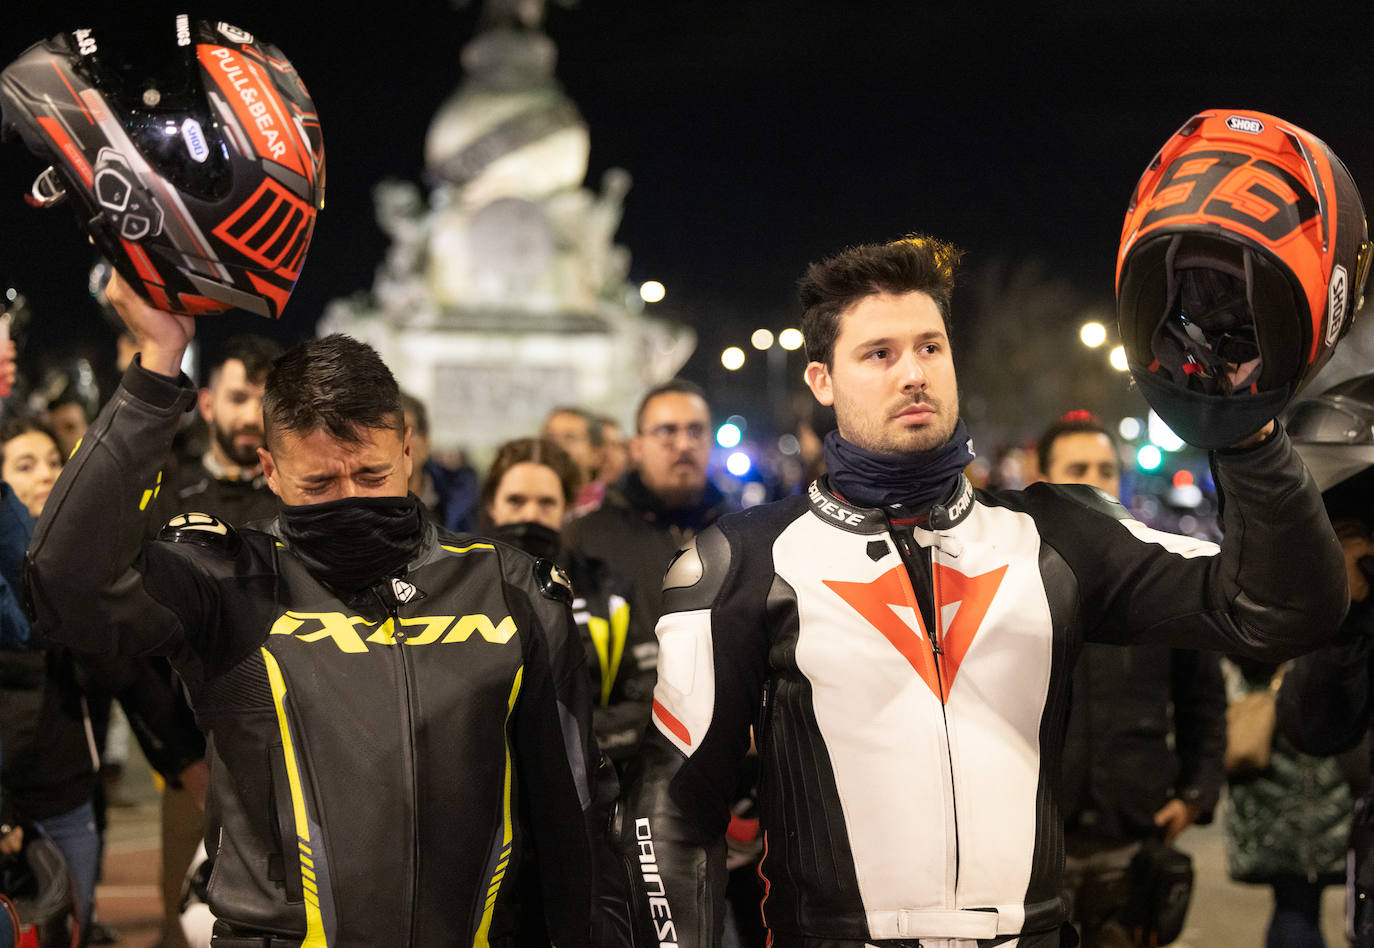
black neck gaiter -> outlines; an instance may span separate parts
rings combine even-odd
[[[335,590],[353,593],[397,572],[417,554],[424,535],[423,512],[418,499],[413,493],[405,497],[354,497],[310,505],[281,505],[278,518],[281,536],[290,550],[304,561],[310,572]]]
[[[559,533],[543,524],[531,521],[525,521],[495,527],[486,532],[488,536],[512,544],[533,556],[550,560],[555,560],[561,548],[561,539]]]
[[[842,438],[837,430],[830,431],[824,439],[824,458],[831,487],[848,502],[870,507],[899,508],[905,513],[916,515],[949,497],[960,473],[976,458],[965,423],[960,418],[950,439],[943,445],[926,451],[897,455],[881,454],[866,450]]]

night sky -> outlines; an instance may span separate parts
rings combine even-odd
[[[591,187],[606,167],[621,166],[634,176],[617,240],[632,251],[631,279],[661,279],[670,294],[657,310],[697,327],[702,343],[683,373],[704,382],[719,381],[719,348],[745,342],[756,324],[778,329],[795,321],[794,283],[808,261],[850,244],[927,231],[965,248],[967,269],[1035,260],[1082,295],[1110,305],[1116,245],[1128,195],[1144,165],[1175,128],[1202,108],[1251,108],[1278,114],[1322,137],[1347,164],[1366,195],[1374,185],[1374,55],[1357,4],[1182,2],[1083,4],[951,4],[939,13],[927,2],[674,2],[584,0],[572,10],[550,4],[544,28],[559,46],[558,77],[591,126]],[[368,5],[365,17],[347,15],[348,4],[277,3],[190,7],[191,12],[232,22],[280,45],[303,76],[321,113],[328,158],[328,204],[283,324],[227,314],[201,335],[263,329],[286,342],[309,334],[328,300],[368,288],[387,241],[373,217],[370,188],[385,176],[421,181],[423,138],[434,112],[459,84],[458,50],[477,28],[477,8],[405,1]],[[84,338],[106,347],[109,337],[83,290],[90,253],[66,209],[32,211],[20,199],[40,164],[14,141],[0,148],[0,275],[26,292],[36,313],[27,359],[68,349]],[[7,62],[40,37],[99,20],[99,7],[11,0],[0,13],[0,60]],[[172,12],[180,7],[140,2],[114,6]]]

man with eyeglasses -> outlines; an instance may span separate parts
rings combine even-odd
[[[672,555],[729,509],[727,498],[706,478],[712,428],[709,406],[703,389],[688,381],[674,378],[653,388],[643,396],[636,414],[636,433],[629,442],[631,469],[607,488],[600,507],[569,524],[565,536],[568,545],[587,556],[605,561],[612,569],[631,579],[647,614],[659,615],[663,574]]]

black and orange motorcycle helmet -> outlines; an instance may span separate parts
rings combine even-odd
[[[202,21],[181,15],[150,36],[115,30],[77,29],[33,45],[0,73],[0,107],[4,132],[20,136],[31,151],[51,164],[35,180],[28,200],[43,207],[71,197],[79,220],[96,246],[131,286],[158,308],[195,316],[236,308],[279,319],[299,275],[324,198],[325,171],[323,141],[314,103],[291,63],[277,47],[227,23]]]
[[[1325,143],[1300,127],[1268,114],[1241,110],[1209,110],[1195,115],[1167,141],[1140,178],[1127,209],[1117,261],[1116,284],[1119,329],[1131,374],[1151,406],[1180,437],[1196,446],[1213,449],[1235,444],[1274,418],[1327,361],[1361,307],[1371,258],[1363,203],[1347,168]]]

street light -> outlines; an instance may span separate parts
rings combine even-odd
[[[1128,370],[1128,364],[1126,354],[1123,346],[1118,345],[1111,350],[1109,356],[1109,360],[1112,367],[1118,371],[1123,372]]]
[[[772,346],[774,339],[773,333],[769,329],[762,328],[754,331],[751,337],[751,343],[755,349],[762,351],[767,350]]]
[[[745,361],[745,353],[741,348],[733,346],[727,348],[722,352],[721,359],[721,363],[727,370],[734,371],[742,367]]]
[[[1080,341],[1089,348],[1097,348],[1105,342],[1107,337],[1107,329],[1102,323],[1095,321],[1084,323],[1080,330]]]
[[[666,292],[664,285],[660,281],[650,280],[641,284],[639,291],[641,298],[648,303],[654,303],[659,302],[664,299]]]
[[[778,335],[778,342],[782,349],[789,351],[793,351],[801,347],[804,342],[804,337],[800,330],[793,328],[786,328]]]

